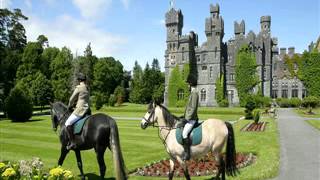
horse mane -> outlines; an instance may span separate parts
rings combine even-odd
[[[61,114],[66,112],[67,108],[67,106],[63,103],[59,101],[54,103],[53,102],[53,106],[52,104],[54,110]]]
[[[179,118],[171,113],[166,107],[160,104],[158,105],[162,108],[162,112],[164,119],[165,123],[170,127],[174,127]]]

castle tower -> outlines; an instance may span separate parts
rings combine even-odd
[[[270,32],[271,24],[271,16],[263,16],[260,18],[260,23],[262,33],[263,32]]]
[[[241,22],[242,23],[239,23],[235,21],[234,24],[234,33],[237,40],[237,37],[241,35],[245,35],[245,23],[243,19]]]
[[[208,44],[210,49],[220,51],[224,34],[224,22],[221,16],[220,15],[220,8],[218,4],[214,5],[211,4],[210,7],[210,17],[208,18],[206,18],[205,27],[205,32],[207,39]]]

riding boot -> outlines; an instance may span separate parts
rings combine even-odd
[[[186,160],[190,160],[190,139],[189,138],[185,138],[184,140],[183,138],[183,145],[184,151],[183,160],[185,161]]]
[[[68,150],[75,149],[76,147],[76,143],[74,141],[73,126],[69,125],[71,126],[68,126],[66,127],[68,136],[69,138],[69,143],[67,147]]]

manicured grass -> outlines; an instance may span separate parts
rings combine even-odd
[[[7,160],[13,160],[30,159],[33,157],[39,157],[44,161],[46,169],[56,165],[59,155],[60,144],[57,135],[51,129],[51,122],[49,116],[34,117],[32,121],[25,123],[12,123],[8,120],[0,120],[0,159]],[[279,151],[278,134],[276,124],[272,118],[261,119],[268,122],[267,128],[265,132],[256,133],[252,132],[240,132],[241,128],[246,125],[250,121],[243,120],[234,124],[236,139],[236,147],[238,152],[252,152],[258,156],[257,161],[252,165],[241,170],[241,174],[236,177],[227,179],[264,179],[276,176],[278,171],[279,163]],[[136,120],[118,120],[117,123],[119,127],[121,144],[122,149],[127,168],[131,170],[149,163],[155,161],[168,157],[163,145],[158,137],[158,130],[155,128],[148,128],[145,130],[141,130],[140,125],[140,121]],[[90,173],[99,175],[99,171],[94,152],[94,150],[82,152],[85,173]],[[74,154],[70,153],[65,161],[64,167],[71,170],[76,174],[79,174]],[[228,120],[237,120],[241,115],[230,115],[222,114],[200,114],[200,118],[208,116]],[[107,168],[107,173],[106,177],[113,177],[113,166],[111,158],[111,152],[107,151],[105,157]],[[143,105],[144,113],[137,112],[135,113],[131,112],[130,116],[126,113],[120,112],[120,114],[113,112],[107,111],[107,114],[118,115],[124,117],[142,117],[146,111]],[[129,179],[168,179],[166,178],[152,178],[133,176]],[[195,177],[194,179],[204,179],[210,177]],[[233,112],[233,109],[228,110]]]
[[[244,108],[238,107],[231,108],[227,107],[199,107],[198,112],[200,114],[213,114],[211,115],[218,114],[225,114],[229,115],[233,114],[234,115],[243,115],[244,113]],[[147,110],[147,105],[134,104],[128,103],[124,103],[123,105],[116,107],[108,107],[104,106],[101,110],[98,111],[107,112],[136,112],[136,113],[140,112],[144,114]],[[182,115],[184,113],[185,107],[178,107],[180,108],[172,107],[167,108],[173,113]]]
[[[314,118],[320,118],[320,107],[316,108],[311,111],[316,114],[310,115],[305,113],[308,112],[309,109],[303,108],[298,108],[294,110],[296,113],[303,117]]]
[[[320,120],[306,120],[306,122],[310,124],[312,126],[319,130],[320,130]]]

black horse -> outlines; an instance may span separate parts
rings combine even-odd
[[[127,179],[126,169],[121,150],[120,145],[118,130],[115,120],[104,114],[100,113],[90,116],[84,125],[81,134],[75,136],[75,141],[78,147],[74,150],[77,160],[77,164],[81,174],[81,178],[85,179],[82,166],[81,154],[80,151],[83,150],[88,150],[94,148],[99,166],[100,170],[100,176],[103,180],[105,175],[106,170],[106,166],[104,160],[104,154],[107,147],[113,152],[113,159],[115,168],[116,180],[123,180]],[[56,102],[51,105],[51,114],[52,126],[55,132],[57,129],[58,125],[60,125],[60,132],[61,152],[58,164],[62,166],[64,160],[69,151],[67,150],[68,138],[66,130],[65,122],[71,113],[68,109],[67,106],[60,102]]]

